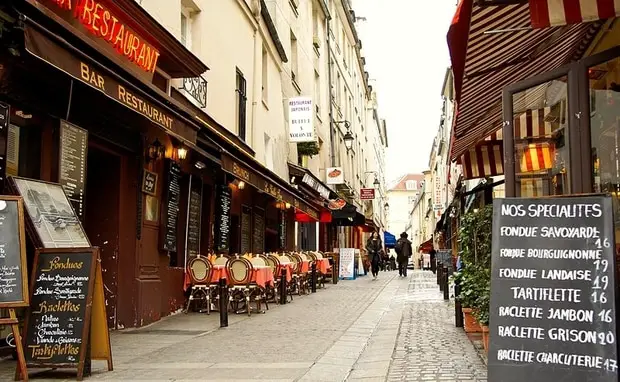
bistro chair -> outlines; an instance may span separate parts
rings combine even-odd
[[[192,285],[190,294],[185,311],[187,314],[193,301],[201,301],[206,302],[206,310],[207,314],[210,314],[211,308],[211,296],[213,291],[211,282],[212,266],[209,260],[204,257],[199,256],[188,261],[187,270]],[[198,311],[203,312],[200,308]]]
[[[224,254],[221,254],[216,257],[216,258],[213,265],[221,265],[226,266],[227,263],[230,257],[229,256]]]
[[[227,264],[227,268],[230,279],[231,287],[230,300],[233,310],[236,314],[243,312],[243,308],[247,310],[248,315],[251,315],[251,302],[256,302],[257,306],[257,310],[261,311],[261,303],[264,293],[260,287],[251,281],[254,269],[251,262],[247,259],[243,257],[234,257],[229,260]]]

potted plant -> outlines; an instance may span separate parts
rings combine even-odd
[[[488,303],[484,305],[484,300],[488,296],[491,264],[491,235],[493,210],[492,205],[488,205],[483,208],[466,214],[462,218],[459,229],[460,255],[463,266],[460,277],[461,292],[458,296],[463,308],[465,332],[476,333],[481,332],[482,328],[478,319],[488,317]],[[488,324],[488,318],[485,322]]]
[[[486,284],[480,291],[480,295],[476,300],[475,317],[481,326],[484,350],[488,352],[489,340],[489,313],[490,291],[490,270],[484,269],[480,277],[482,278],[481,282]]]
[[[476,316],[474,315],[477,304],[477,300],[479,295],[479,290],[478,283],[476,279],[476,266],[472,264],[465,267],[455,278],[460,282],[461,288],[461,292],[457,297],[463,306],[462,310],[464,318],[464,328],[466,333],[478,333],[482,330],[476,319]]]

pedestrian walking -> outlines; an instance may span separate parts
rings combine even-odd
[[[381,252],[383,248],[382,242],[379,236],[378,232],[374,231],[371,236],[367,242],[366,248],[369,258],[371,262],[371,269],[373,277],[373,280],[376,280],[379,272],[379,264],[381,260]]]
[[[400,236],[400,237],[396,244],[395,249],[397,255],[397,259],[399,271],[399,276],[406,277],[407,275],[407,268],[409,260],[412,254],[412,243],[408,239],[408,234],[404,231]]]

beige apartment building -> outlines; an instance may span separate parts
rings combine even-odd
[[[247,145],[259,162],[279,177],[304,190],[308,184],[297,185],[310,176],[321,183],[326,206],[331,199],[341,198],[348,203],[342,211],[331,211],[331,234],[322,221],[296,224],[295,246],[300,249],[313,249],[349,246],[361,247],[364,232],[385,225],[385,214],[382,207],[385,203],[384,153],[387,146],[386,123],[379,118],[376,96],[369,85],[361,49],[362,45],[355,27],[355,16],[349,0],[137,0],[150,14],[208,66],[209,70],[203,75],[206,86],[206,102],[202,104],[193,99],[190,92],[184,92],[184,80],[169,80],[169,86],[176,88]],[[290,143],[289,100],[304,96],[312,100],[315,143]],[[376,187],[376,199],[370,203],[360,201],[360,189]],[[327,171],[336,168],[344,174],[340,181],[328,181]]]

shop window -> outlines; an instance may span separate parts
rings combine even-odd
[[[567,94],[567,78],[563,77],[522,91],[513,95],[514,154],[517,196],[526,197],[535,197],[557,195],[562,195],[569,192],[570,177],[569,162]]]
[[[245,141],[246,137],[246,113],[247,91],[247,87],[246,80],[242,72],[237,68],[236,71],[236,83],[237,105],[236,109],[237,119],[237,124],[238,134],[239,138]]]

